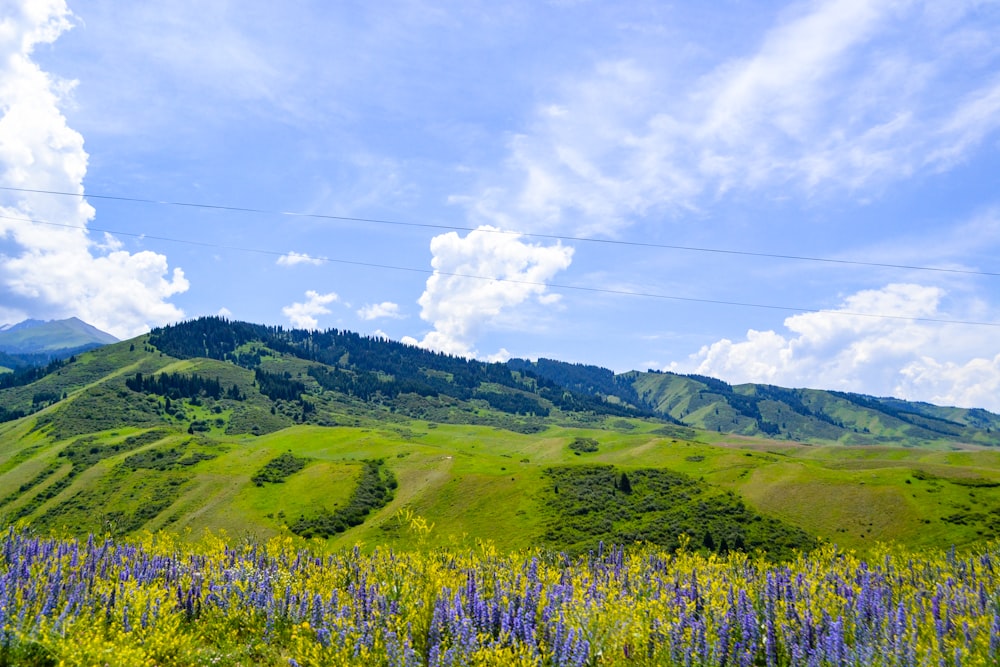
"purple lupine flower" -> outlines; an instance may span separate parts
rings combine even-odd
[[[996,661],[1000,656],[1000,610],[994,612],[990,632],[990,639],[988,653],[990,661]]]

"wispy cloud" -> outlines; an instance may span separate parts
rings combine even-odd
[[[332,311],[326,305],[339,301],[339,296],[333,292],[321,294],[313,290],[305,292],[306,302],[296,302],[282,308],[282,313],[294,327],[312,330],[318,328],[318,316],[330,314]]]
[[[919,2],[872,3],[859,0],[829,0],[798,5],[781,15],[753,52],[726,58],[683,85],[642,61],[624,59],[599,63],[588,78],[567,83],[539,106],[529,129],[511,138],[509,161],[478,193],[456,198],[479,220],[512,227],[555,228],[610,235],[652,211],[676,211],[701,208],[729,192],[771,192],[809,197],[830,192],[872,196],[887,184],[927,171],[950,169],[978,149],[1000,128],[1000,85],[995,81],[996,49],[982,43],[982,35],[1000,28],[979,16],[969,27],[975,8],[962,4],[946,21]],[[971,68],[993,80],[982,86],[982,77],[968,77]]]
[[[926,164],[942,170],[950,168],[961,161],[973,148],[981,144],[986,137],[1000,128],[1000,79],[967,95],[941,126],[937,134],[937,144],[926,158]]]

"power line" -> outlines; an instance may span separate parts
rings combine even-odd
[[[1000,327],[1000,322],[988,322],[856,312],[848,311],[721,300],[614,289],[523,280],[443,271],[326,257],[310,257],[310,260],[354,266],[414,273],[490,281],[592,293],[649,298],[674,301],[764,309],[802,313],[823,313],[836,315],[930,323],[996,327]],[[259,254],[278,257],[294,257],[289,253],[157,236],[45,221],[34,219],[0,215],[0,219],[5,219],[85,231],[89,231],[203,247]]]
[[[112,195],[89,194],[0,186],[0,190],[39,194],[85,198],[222,211],[352,222],[455,231],[492,233],[553,240],[684,251],[727,255],[805,261],[841,265],[961,274],[994,277],[1000,277],[1000,272],[875,262],[749,251],[622,240],[493,229],[486,229],[454,225],[409,222],[372,218],[271,210],[257,208],[160,200]]]

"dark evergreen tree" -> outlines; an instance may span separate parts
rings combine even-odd
[[[629,479],[626,473],[622,471],[618,484],[618,489],[623,493],[629,494],[632,493],[632,487]]]

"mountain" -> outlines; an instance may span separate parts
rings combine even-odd
[[[0,355],[0,364],[15,363],[19,365],[40,365],[57,358],[66,358],[76,353],[119,341],[115,337],[75,317],[63,320],[43,321],[31,319],[12,325],[6,325],[0,329]]]
[[[512,368],[527,371],[600,400],[616,402],[684,425],[716,432],[808,442],[836,442],[853,445],[956,443],[1000,445],[1000,416],[981,409],[964,409],[844,392],[809,389],[792,389],[753,383],[734,385],[710,377],[659,372],[631,372],[617,375],[606,369],[545,359],[536,361],[512,360],[508,363]]]
[[[489,539],[502,548],[543,547],[578,553],[604,543],[646,541],[674,548],[685,533],[699,550],[763,549],[778,559],[825,539],[862,549],[876,539],[894,539],[913,546],[963,544],[1000,535],[1000,449],[991,447],[995,414],[851,395],[750,385],[731,386],[709,378],[656,373],[624,373],[548,360],[483,363],[340,330],[314,332],[204,318],[154,330],[143,336],[0,376],[0,523],[29,522],[39,530],[123,534],[162,529],[195,536],[208,527],[234,536],[287,534],[335,546],[449,544]],[[880,446],[855,443],[853,437],[887,438]],[[771,422],[785,431],[767,434]]]

